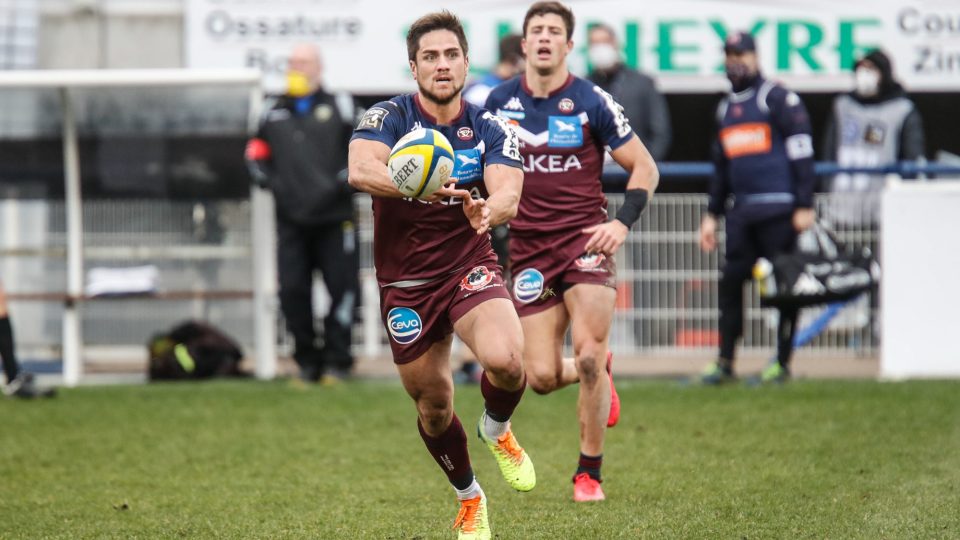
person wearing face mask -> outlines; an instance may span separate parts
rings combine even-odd
[[[879,167],[905,160],[916,160],[924,156],[924,133],[921,117],[902,87],[894,78],[890,59],[882,50],[871,50],[857,61],[854,67],[855,89],[850,93],[839,95],[834,99],[823,142],[823,158],[844,167]],[[842,195],[834,196],[828,208],[828,217],[841,227],[871,225],[877,221],[879,206],[879,194],[883,184],[883,175],[863,173],[841,173],[833,177],[831,191]]]
[[[750,278],[753,266],[759,257],[772,259],[779,254],[794,251],[798,233],[812,226],[815,218],[813,207],[814,176],[811,125],[806,109],[797,94],[760,75],[755,41],[749,33],[735,32],[725,40],[725,69],[733,91],[719,103],[716,117],[718,128],[713,151],[715,175],[711,180],[708,207],[700,228],[700,246],[705,251],[716,249],[718,220],[725,216],[726,257],[718,287],[720,347],[717,360],[708,365],[698,378],[700,383],[714,385],[734,381],[734,352],[743,328],[743,283]],[[794,309],[780,311],[777,339],[777,360],[762,371],[760,380],[765,383],[779,383],[788,380],[793,338],[798,312]]]
[[[347,148],[355,115],[352,97],[327,93],[322,86],[322,66],[319,51],[312,43],[296,44],[288,58],[287,89],[285,95],[268,98],[258,132],[247,144],[245,157],[253,182],[260,187],[271,190],[275,199],[278,248],[278,267],[280,306],[294,342],[294,356],[304,381],[331,383],[349,374],[354,362],[351,352],[351,338],[355,307],[359,301],[359,252],[351,189],[346,180]],[[319,270],[330,295],[330,308],[323,321],[322,347],[317,345],[312,302],[313,274]]]
[[[588,35],[588,57],[591,67],[587,79],[612,95],[623,108],[632,128],[646,147],[655,161],[662,161],[668,153],[672,138],[671,122],[666,100],[656,87],[654,80],[647,75],[628,67],[623,63],[616,35],[611,27],[604,24],[597,24],[589,28]]]

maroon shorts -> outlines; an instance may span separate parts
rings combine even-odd
[[[496,263],[495,255],[465,267],[462,271],[435,279],[427,283],[410,287],[381,286],[380,293],[382,319],[386,327],[395,364],[408,363],[420,357],[435,343],[444,339],[453,332],[453,324],[461,317],[474,307],[485,301],[496,298],[510,299],[503,280],[501,267]]]
[[[598,284],[616,289],[616,267],[614,258],[600,254],[588,255],[584,248],[591,235],[577,229],[556,234],[526,237],[511,234],[509,248],[512,277],[512,296],[517,312],[521,317],[534,314],[561,302],[565,290],[574,284],[583,283]]]

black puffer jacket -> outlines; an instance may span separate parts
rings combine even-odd
[[[287,96],[272,99],[264,115],[256,138],[248,144],[246,156],[254,181],[273,190],[278,218],[302,225],[319,225],[347,220],[353,217],[352,192],[343,173],[347,163],[347,147],[352,129],[352,117],[338,105],[336,97],[320,89],[312,95],[298,99]]]

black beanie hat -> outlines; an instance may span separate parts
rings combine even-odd
[[[899,86],[894,79],[892,63],[886,53],[879,49],[874,49],[869,51],[854,64],[854,69],[858,68],[864,61],[868,61],[874,65],[879,71],[881,75],[879,86],[879,91],[881,95],[885,95],[896,90]]]

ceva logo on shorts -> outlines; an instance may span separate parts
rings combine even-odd
[[[388,312],[387,319],[388,330],[393,340],[402,345],[410,344],[418,339],[422,331],[422,322],[417,312],[412,309],[404,307],[395,307]]]
[[[513,289],[514,297],[520,302],[525,304],[532,302],[541,296],[544,284],[544,278],[541,272],[533,268],[529,268],[522,271],[515,277]]]

